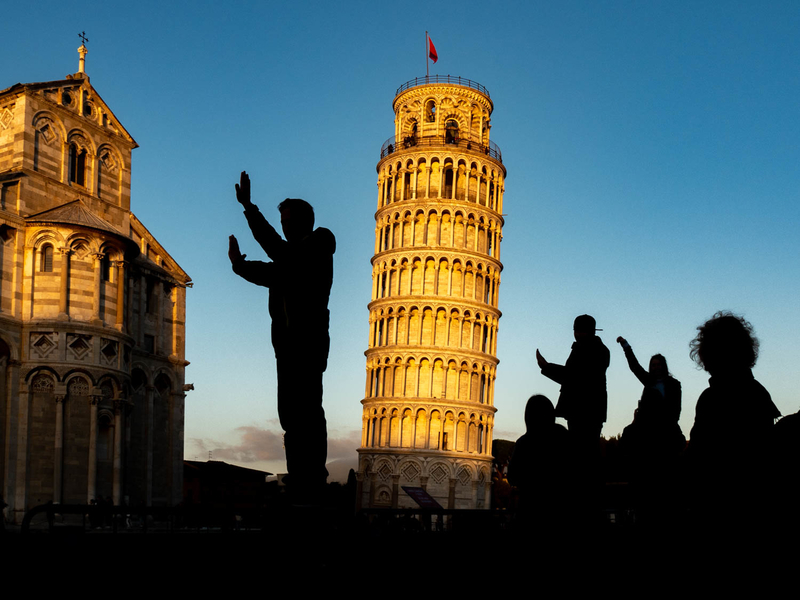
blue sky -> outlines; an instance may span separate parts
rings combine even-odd
[[[277,219],[276,204],[285,197],[303,197],[315,206],[318,224],[333,230],[338,240],[332,298],[332,355],[325,381],[331,459],[353,463],[360,434],[376,199],[376,166],[381,144],[394,133],[391,103],[397,86],[424,73],[425,30],[429,31],[441,58],[430,74],[464,76],[488,87],[495,105],[492,134],[507,167],[499,345],[495,438],[515,439],[523,432],[522,415],[527,396],[541,392],[556,400],[559,386],[541,376],[533,359],[537,346],[551,362],[566,361],[572,340],[571,321],[580,313],[594,314],[613,358],[608,374],[609,418],[603,434],[616,435],[629,423],[641,390],[613,339],[625,335],[643,362],[661,351],[685,390],[681,425],[688,436],[696,400],[708,381],[687,356],[697,326],[721,308],[743,313],[754,325],[763,347],[755,373],[785,415],[797,411],[800,274],[800,202],[800,5],[796,2],[584,2],[403,2],[109,2],[98,5],[38,1],[4,8],[4,55],[0,85],[58,79],[77,70],[78,32],[85,30],[90,42],[86,69],[95,88],[140,145],[133,157],[132,209],[195,281],[188,294],[187,381],[196,384],[186,401],[186,458],[217,459],[275,471],[284,469],[275,402],[275,379],[265,293],[232,275],[226,255],[227,236],[234,232],[251,259],[259,256],[234,197],[233,186],[243,168],[252,175],[254,198],[268,218]],[[31,14],[46,15],[29,28]]]

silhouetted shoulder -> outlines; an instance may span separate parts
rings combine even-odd
[[[329,252],[331,254],[335,253],[336,247],[336,242],[334,234],[329,229],[320,227],[314,230],[310,237],[313,245],[321,251]]]

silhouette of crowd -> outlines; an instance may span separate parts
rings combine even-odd
[[[765,388],[752,376],[760,345],[749,322],[731,312],[718,312],[701,326],[690,344],[690,357],[710,375],[709,385],[697,401],[695,417],[688,442],[678,423],[682,401],[681,384],[670,374],[665,356],[657,354],[651,357],[647,371],[640,364],[626,338],[618,337],[631,371],[644,386],[633,420],[623,431],[617,444],[632,522],[641,530],[671,531],[678,524],[715,536],[740,536],[764,531],[776,522],[797,527],[796,505],[800,495],[797,466],[800,455],[800,413],[783,418]],[[604,507],[601,500],[602,476],[600,432],[606,417],[607,396],[605,374],[610,354],[596,333],[595,319],[581,314],[574,322],[575,342],[565,366],[548,363],[537,349],[536,356],[543,375],[562,384],[557,406],[542,394],[530,397],[525,412],[526,433],[518,440],[508,467],[508,480],[515,488],[516,524],[522,529],[552,531],[601,521],[610,496],[606,490]],[[567,429],[556,423],[555,417],[566,418]]]

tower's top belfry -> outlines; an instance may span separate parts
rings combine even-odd
[[[381,160],[398,149],[409,149],[416,146],[436,146],[444,144],[454,145],[464,150],[481,153],[495,160],[505,173],[499,148],[490,141],[491,116],[493,105],[489,92],[483,85],[465,78],[448,76],[429,76],[410,80],[398,88],[393,103],[395,115],[395,135],[384,143],[381,152]]]
[[[400,492],[401,486],[422,487],[446,508],[488,508],[491,479],[491,453],[499,318],[500,246],[504,222],[502,212],[505,170],[499,148],[489,139],[493,103],[486,87],[465,78],[440,76],[414,79],[399,87],[394,98],[395,134],[383,144],[378,165],[378,190],[369,335],[359,471],[362,487],[358,496],[363,506],[413,506],[411,499]]]

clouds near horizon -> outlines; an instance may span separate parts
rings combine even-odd
[[[233,443],[203,438],[188,438],[186,455],[197,455],[208,456],[209,451],[213,459],[241,463],[249,463],[284,460],[283,434],[276,422],[273,427],[266,428],[249,425],[237,427],[233,431],[234,436],[239,441]],[[328,461],[353,458],[361,440],[361,433],[357,430],[347,430],[334,437],[329,434],[328,441]]]

